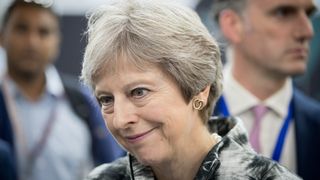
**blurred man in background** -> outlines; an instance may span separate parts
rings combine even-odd
[[[92,166],[111,161],[122,155],[122,150],[107,133],[98,109],[90,98],[77,83],[77,81],[58,73],[54,66],[52,65],[59,52],[60,35],[59,18],[47,4],[39,4],[35,2],[28,2],[17,0],[10,5],[4,16],[1,32],[0,41],[7,54],[7,72],[2,79],[0,89],[0,138],[10,145],[17,163],[18,177],[22,179],[54,180],[61,179],[83,179]]]
[[[224,74],[225,78],[223,96],[219,101],[215,111],[215,115],[233,115],[238,116],[245,120],[244,124],[249,133],[249,141],[256,151],[279,162],[305,179],[320,179],[319,167],[320,155],[320,104],[302,94],[297,88],[293,87],[291,77],[305,72],[309,48],[309,42],[313,35],[313,29],[309,18],[316,9],[313,0],[214,0],[213,7],[214,18],[224,36],[229,43],[226,68]]]

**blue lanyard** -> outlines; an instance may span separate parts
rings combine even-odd
[[[281,155],[283,147],[285,140],[289,127],[291,120],[292,122],[293,116],[293,102],[291,98],[291,100],[288,109],[288,113],[284,120],[284,122],[281,129],[277,139],[276,145],[273,152],[272,157],[272,159],[278,162],[279,162]],[[225,100],[223,96],[221,96],[219,101],[217,104],[217,105],[219,108],[221,114],[225,116],[230,116],[230,114]]]
[[[291,99],[291,101],[288,108],[288,113],[286,117],[282,127],[278,136],[277,142],[274,150],[272,155],[272,159],[279,162],[281,155],[283,147],[285,140],[289,127],[290,123],[293,118],[293,102]]]

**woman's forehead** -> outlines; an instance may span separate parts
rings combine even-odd
[[[128,71],[134,70],[137,71],[144,72],[150,69],[158,69],[162,71],[162,69],[159,64],[147,60],[141,59],[132,58],[128,56],[120,56],[122,57],[118,57],[111,59],[109,59],[101,68],[100,72],[100,76],[106,76],[116,74],[120,72],[121,73]]]
[[[138,57],[135,57],[131,55],[124,54],[119,56],[114,57],[108,61],[107,61],[106,65],[109,70],[109,68],[113,70],[113,71],[122,70],[126,70],[126,68],[130,67],[130,68],[134,67],[142,71],[146,70],[146,68],[160,68],[159,66],[155,61],[142,58]]]

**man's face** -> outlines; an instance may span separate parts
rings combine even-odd
[[[59,27],[57,18],[50,12],[45,9],[27,5],[29,6],[18,6],[14,9],[5,26],[1,38],[1,43],[7,52],[9,73],[13,71],[21,75],[33,75],[42,73],[47,65],[52,62],[57,55],[59,42]]]
[[[242,30],[240,41],[235,46],[238,50],[243,58],[247,60],[255,68],[259,68],[269,74],[284,76],[302,74],[306,68],[306,61],[308,57],[309,47],[309,42],[313,35],[313,29],[309,17],[315,9],[313,0],[249,0],[241,18]]]

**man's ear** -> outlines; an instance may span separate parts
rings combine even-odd
[[[239,14],[234,11],[230,9],[226,9],[222,11],[219,16],[219,24],[221,31],[228,41],[233,44],[239,43],[241,40],[241,36],[243,29],[243,23],[241,18]]]

